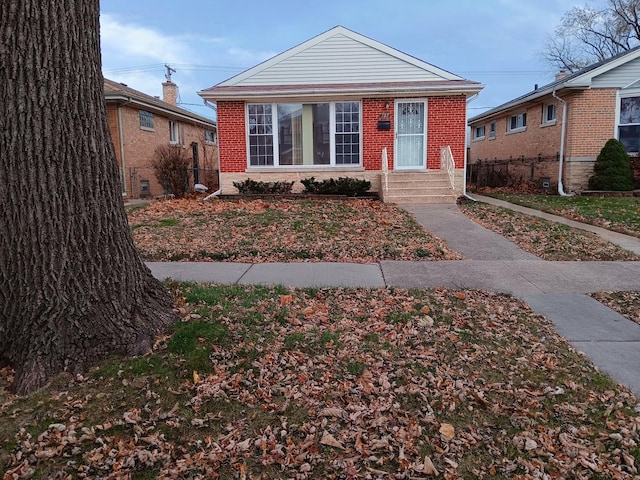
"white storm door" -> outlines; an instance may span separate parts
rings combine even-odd
[[[426,151],[426,101],[396,101],[395,124],[396,131],[395,134],[396,139],[395,144],[394,169],[425,169]]]

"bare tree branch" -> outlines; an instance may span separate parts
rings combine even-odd
[[[609,0],[606,8],[598,9],[587,5],[574,7],[564,14],[560,23],[546,44],[542,56],[548,64],[555,68],[574,72],[592,63],[605,60],[637,46],[640,42],[640,0]]]

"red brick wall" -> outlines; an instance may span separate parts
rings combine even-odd
[[[169,145],[169,119],[154,112],[154,130],[145,130],[140,127],[139,113],[140,108],[126,105],[121,107],[120,119],[122,123],[124,158],[124,173],[127,197],[132,198],[139,196],[140,180],[149,180],[151,196],[160,195],[165,192],[157,181],[151,164],[155,150],[158,146]],[[199,167],[205,169],[218,169],[218,146],[205,143],[203,126],[179,120],[182,144],[179,148],[183,148],[188,157],[192,158],[191,142],[198,142],[199,158]],[[118,106],[110,103],[107,107],[107,117],[119,168],[123,169],[118,125]],[[201,177],[200,181],[209,183],[212,188],[212,180]]]
[[[464,160],[466,121],[466,96],[447,96],[443,97],[429,97],[427,107],[428,111],[427,128],[427,169],[440,169],[440,149],[444,146],[450,146],[455,162],[456,168],[464,168]]]
[[[245,123],[245,111],[244,102],[240,101],[219,101],[217,105],[218,135],[220,146],[220,171],[224,173],[239,172],[244,172],[247,167],[246,126]]]
[[[394,121],[394,98],[387,98],[385,99],[363,99],[362,104],[362,121],[363,165],[366,171],[380,171],[382,168],[382,149],[386,146],[389,170],[393,169],[394,147],[394,133],[393,129]],[[378,131],[377,126],[379,120],[387,120],[391,122],[391,130],[387,131]]]
[[[430,169],[440,169],[440,150],[442,146],[450,145],[457,168],[463,168],[464,162],[466,106],[466,96],[446,96],[444,97],[431,97],[427,99],[427,164]],[[393,169],[394,147],[394,98],[370,99],[364,98],[362,102],[363,165],[366,171],[381,171],[381,154],[383,147],[387,148],[390,169]],[[247,163],[245,115],[244,102],[234,102],[220,101],[217,106],[220,149],[221,173],[237,173],[246,171]],[[378,131],[377,126],[379,120],[391,120],[392,129],[388,131]]]

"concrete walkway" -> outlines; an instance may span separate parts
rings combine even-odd
[[[157,278],[225,284],[243,284],[284,285],[296,287],[354,287],[377,288],[388,286],[408,288],[432,288],[440,286],[478,289],[511,294],[526,301],[535,312],[543,315],[553,322],[558,331],[605,372],[640,396],[640,327],[584,294],[604,290],[640,290],[640,262],[549,262],[522,251],[515,244],[475,223],[461,213],[455,205],[426,205],[406,207],[427,230],[446,241],[451,248],[463,254],[466,259],[458,261],[420,262],[383,261],[378,264],[325,263],[275,263],[261,264],[223,263],[152,262],[147,264]],[[580,223],[579,227],[617,239],[616,243],[640,254],[640,239],[610,232]],[[578,223],[533,210],[539,216],[556,221]],[[529,213],[530,209],[506,203],[509,208]],[[482,197],[492,204],[495,199]]]

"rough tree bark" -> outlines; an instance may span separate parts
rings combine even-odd
[[[135,249],[123,206],[114,151],[107,124],[103,93],[99,32],[99,0],[0,0],[0,183],[0,360],[15,368],[15,391],[25,394],[44,385],[48,377],[61,371],[80,372],[106,356],[117,354],[132,355],[143,353],[150,347],[153,336],[175,319],[171,297],[145,266]]]

